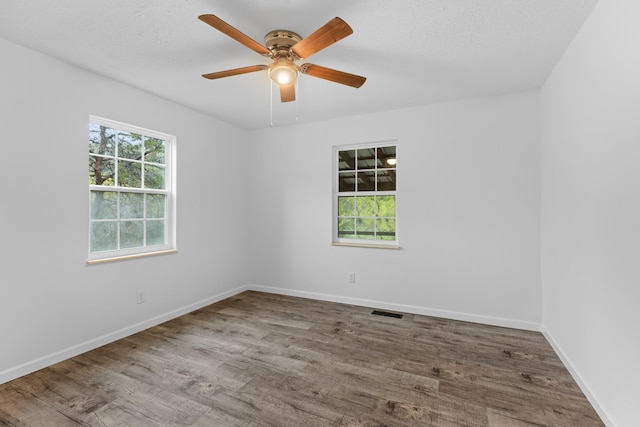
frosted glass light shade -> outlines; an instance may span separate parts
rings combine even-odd
[[[271,65],[269,69],[269,74],[271,79],[276,83],[280,85],[287,85],[295,82],[297,78],[298,74],[297,68],[293,62],[289,61],[283,61],[281,62],[276,62]]]

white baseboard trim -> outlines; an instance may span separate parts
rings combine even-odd
[[[609,427],[614,427],[615,425],[603,407],[600,405],[598,400],[590,388],[584,380],[577,369],[573,365],[561,347],[553,337],[553,335],[542,325],[542,334],[550,344],[562,362],[578,385],[582,392],[598,414],[605,425]]]
[[[390,303],[380,301],[348,297],[319,293],[258,285],[248,285],[246,289],[257,291],[318,300],[335,302],[353,305],[394,311],[450,319],[503,327],[541,332],[541,324],[535,322],[531,322],[457,312],[409,305]]]
[[[246,286],[242,286],[235,289],[219,294],[155,317],[87,341],[59,351],[5,370],[0,372],[0,384],[7,382],[54,364],[81,354],[104,345],[144,330],[193,311],[198,309],[225,299],[250,289]]]

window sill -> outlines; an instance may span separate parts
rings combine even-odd
[[[177,249],[171,249],[159,251],[128,255],[118,256],[107,258],[95,259],[91,260],[87,260],[87,265],[93,265],[112,262],[122,261],[132,259],[142,258],[152,256],[169,254],[178,252]]]
[[[332,246],[355,247],[363,248],[386,249],[398,250],[402,248],[398,245],[387,245],[375,244],[353,243],[332,242]]]

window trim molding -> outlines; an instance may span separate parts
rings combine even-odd
[[[125,255],[111,257],[107,257],[96,259],[89,259],[86,261],[87,265],[94,265],[113,262],[122,261],[133,259],[143,258],[152,256],[165,255],[179,252],[177,249],[169,249],[167,250],[161,250],[150,252],[139,253],[135,254]]]
[[[131,259],[177,252],[177,235],[176,231],[177,225],[177,190],[176,171],[177,167],[176,150],[177,136],[117,121],[94,115],[89,115],[89,122],[118,130],[135,133],[154,138],[160,139],[166,142],[165,153],[165,167],[169,172],[165,179],[166,188],[162,190],[129,188],[128,187],[88,185],[88,201],[89,211],[87,215],[89,227],[87,235],[87,258],[86,263],[90,265],[114,261]],[[138,192],[148,194],[165,194],[167,198],[166,213],[167,224],[166,229],[166,244],[115,250],[95,252],[91,253],[91,225],[90,208],[91,202],[90,195],[92,190],[104,190],[118,192],[122,191],[131,192]]]
[[[396,150],[396,156],[398,156],[399,144],[398,139],[389,139],[362,143],[334,145],[332,148],[332,169],[333,173],[332,182],[332,246],[386,249],[401,249],[400,243],[398,238],[399,234],[399,205],[398,188],[393,192],[396,200],[395,213],[395,228],[396,238],[392,240],[347,239],[338,237],[338,226],[337,203],[339,192],[338,183],[338,152],[346,150],[368,148],[374,148],[388,146],[394,146]],[[381,191],[382,195],[386,192]]]
[[[401,246],[397,245],[385,244],[366,244],[358,243],[336,242],[332,242],[330,245],[340,247],[353,247],[364,248],[381,249],[385,249],[400,250]]]

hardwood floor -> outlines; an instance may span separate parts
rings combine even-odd
[[[401,319],[371,315],[372,309],[255,292],[244,293],[0,386],[0,426],[414,426],[489,426],[494,427],[561,426],[603,426],[597,415],[545,339],[538,333],[407,314]]]

